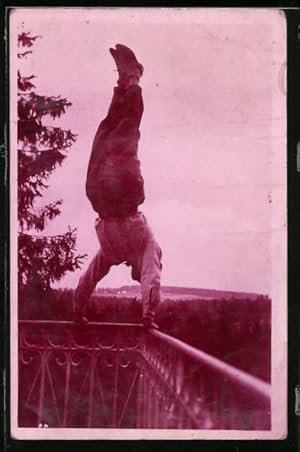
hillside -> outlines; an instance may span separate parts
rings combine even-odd
[[[193,298],[214,299],[248,299],[253,300],[260,296],[266,296],[261,294],[250,293],[233,291],[226,291],[214,289],[193,288],[170,286],[162,286],[161,288],[162,298],[174,298],[181,297],[195,299]],[[119,288],[98,288],[95,292],[99,295],[119,295],[131,297],[132,296],[140,296],[140,285],[132,285],[130,286],[122,286]]]

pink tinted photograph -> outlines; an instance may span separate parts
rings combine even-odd
[[[11,433],[17,439],[268,439],[286,437],[286,341],[286,316],[286,26],[283,12],[269,9],[67,8],[16,8],[10,12],[10,69],[11,319]]]

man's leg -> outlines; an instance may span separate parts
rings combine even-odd
[[[90,297],[97,284],[110,270],[111,264],[108,260],[102,253],[101,248],[91,262],[88,268],[85,273],[81,276],[80,280],[74,295],[74,304],[73,308],[74,312],[74,320],[80,322],[86,323],[88,321],[84,316]]]

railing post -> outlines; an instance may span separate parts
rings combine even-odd
[[[113,399],[113,403],[112,422],[112,428],[116,427],[116,421],[117,401],[118,388],[119,376],[120,354],[120,343],[119,332],[117,332],[117,339],[116,343],[117,347],[116,351],[115,368],[114,380]]]
[[[66,354],[66,365],[65,386],[64,396],[63,421],[63,427],[67,427],[68,421],[68,406],[69,400],[70,382],[71,370],[72,360],[71,343],[72,339],[71,332],[72,331],[68,330],[68,349],[70,349],[65,352]]]
[[[41,357],[41,370],[40,387],[39,398],[38,415],[38,419],[37,423],[39,427],[44,425],[44,406],[45,390],[46,368],[47,361],[48,357],[47,344],[47,340],[48,338],[47,333],[44,328],[42,331],[42,343],[41,348],[42,346]]]
[[[140,428],[141,424],[141,417],[142,397],[142,377],[143,379],[142,368],[140,363],[140,359],[139,358],[137,364],[139,372],[138,376],[137,393],[137,407],[136,424],[136,428]]]

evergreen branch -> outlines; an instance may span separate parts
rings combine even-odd
[[[34,36],[27,32],[24,32],[18,35],[18,46],[27,47],[32,47],[35,41],[39,38],[41,38],[41,36],[40,35],[36,35]]]
[[[39,149],[36,147],[32,147],[29,149],[24,148],[19,148],[18,151],[18,153],[23,153],[31,155],[40,155],[51,152],[59,151],[63,150],[62,149],[58,147],[54,147],[50,149]]]
[[[50,241],[55,239],[59,239],[63,238],[67,236],[71,236],[77,232],[77,228],[75,227],[71,228],[69,225],[66,233],[61,234],[57,234],[50,236],[49,235],[45,236],[36,234],[19,232],[19,236],[26,237],[31,237],[35,239],[44,239]]]
[[[52,150],[38,153],[31,153],[30,155],[26,155],[22,150],[19,154],[18,159],[18,166],[19,182],[21,185],[26,182],[34,183],[36,181],[42,180],[43,178],[47,179],[52,172],[53,172],[57,165],[61,165],[66,156],[58,150]]]
[[[24,58],[28,56],[30,54],[32,54],[32,51],[24,51],[26,52],[17,53],[17,57],[20,58]]]
[[[49,289],[52,282],[60,280],[64,276],[67,271],[74,271],[79,268],[83,260],[86,256],[85,254],[77,255],[75,245],[76,239],[75,230],[70,229],[64,234],[56,236],[34,236],[30,234],[19,233],[19,284],[21,289],[24,288],[34,281],[38,281],[41,290]]]
[[[33,92],[27,93],[21,92],[23,93],[19,93],[18,108],[19,117],[22,119],[31,118],[40,118],[47,115],[51,116],[54,119],[60,116],[66,112],[66,108],[70,107],[72,104],[67,99],[60,96],[44,96],[38,95]]]
[[[19,119],[18,124],[18,141],[23,143],[23,147],[29,146],[29,148],[42,147],[50,147],[48,148],[58,147],[61,149],[66,149],[70,147],[76,140],[76,135],[69,130],[65,130],[59,127],[49,127],[42,125],[38,119],[27,119],[23,120]]]
[[[17,73],[18,79],[18,89],[23,92],[22,93],[24,95],[30,95],[30,93],[26,93],[25,91],[28,91],[34,88],[35,88],[35,86],[31,81],[31,80],[36,77],[33,75],[25,77],[26,76],[21,76],[19,69]],[[18,92],[18,96],[22,95],[19,93]]]
[[[26,209],[26,212],[22,214],[19,221],[21,226],[22,230],[26,227],[28,230],[33,228],[38,231],[43,231],[48,221],[53,219],[61,213],[59,207],[62,203],[62,199],[57,201],[49,204],[40,209],[33,211],[30,209]]]

